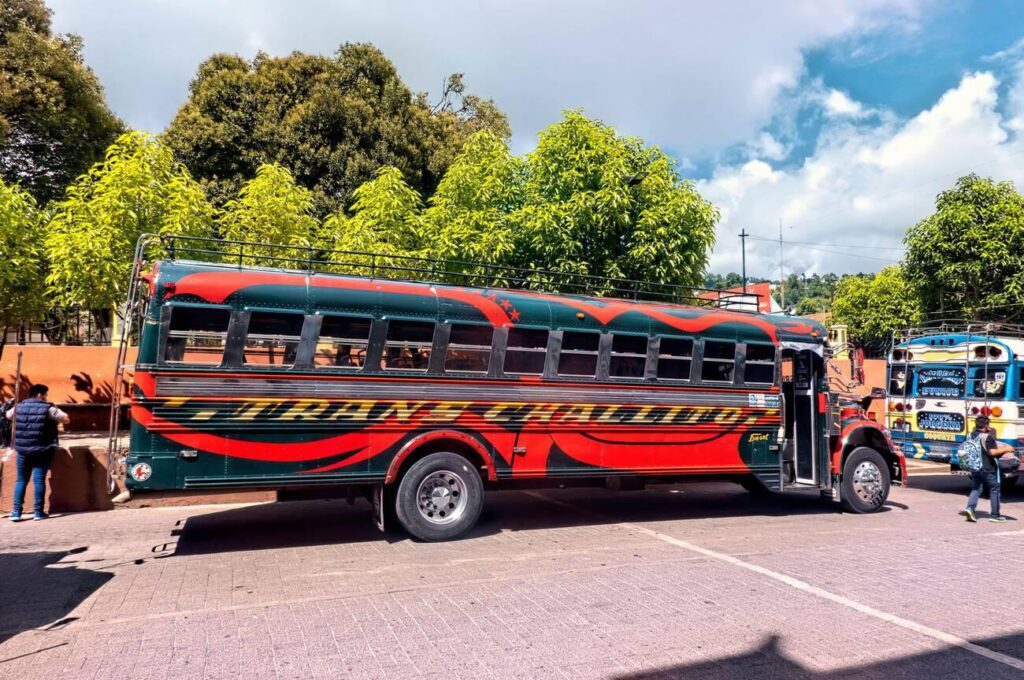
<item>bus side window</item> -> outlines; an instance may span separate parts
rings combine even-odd
[[[701,374],[702,381],[709,382],[733,382],[735,367],[735,342],[706,340],[704,344],[703,364]]]
[[[293,366],[300,339],[304,317],[302,314],[253,311],[250,316],[244,350],[243,363],[249,366]]]
[[[616,378],[642,379],[644,377],[646,361],[648,340],[647,336],[623,335],[613,335],[609,368],[609,376]]]
[[[558,375],[563,376],[586,377],[594,378],[596,374],[600,337],[600,333],[586,332],[564,331],[558,365]]]
[[[427,371],[432,347],[435,323],[418,321],[389,320],[382,362],[382,367],[386,370],[398,370]]]
[[[167,364],[220,365],[223,357],[231,310],[176,306],[171,308],[171,318],[168,333],[164,358]]]
[[[504,373],[519,374],[542,375],[544,368],[549,331],[544,329],[510,328],[508,335],[504,364]]]
[[[775,379],[775,349],[774,345],[750,343],[746,345],[745,383],[752,383],[773,384]]]
[[[686,338],[661,337],[658,356],[657,373],[657,379],[669,380],[686,381],[690,379],[693,351],[693,340]]]
[[[907,381],[907,371],[906,367],[893,365],[890,370],[890,376],[888,394],[906,396],[908,388]]]
[[[314,357],[314,366],[318,368],[335,369],[361,369],[365,363],[367,348],[372,320],[367,318],[329,315],[324,315]]]
[[[444,371],[487,374],[494,328],[490,326],[463,324],[452,324],[445,358]]]

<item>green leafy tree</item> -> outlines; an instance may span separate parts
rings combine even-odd
[[[182,165],[174,160],[171,150],[151,137],[139,132],[130,132],[120,136],[108,150],[104,161],[95,165],[69,188],[65,198],[55,206],[55,211],[46,231],[46,245],[51,266],[47,280],[58,305],[83,305],[105,319],[109,311],[124,301],[137,240],[144,233],[212,236],[214,209],[207,201],[201,188]]]
[[[247,262],[277,266],[284,266],[268,257],[312,257],[310,250],[317,243],[319,223],[312,214],[313,206],[312,192],[297,184],[286,168],[275,164],[267,164],[258,167],[255,177],[241,187],[238,198],[228,201],[218,219],[221,234],[225,240],[253,242],[295,247],[282,249],[273,247],[246,246],[244,252],[254,256]]]
[[[505,141],[485,131],[473,135],[446,174],[422,216],[422,241],[434,257],[477,261],[485,264],[535,268],[597,276],[651,280],[660,283],[698,286],[703,283],[708,251],[713,242],[717,211],[679,176],[669,158],[658,149],[644,146],[638,139],[620,137],[611,128],[572,110],[561,121],[542,132],[537,149],[520,159],[511,154]],[[606,287],[595,282],[590,291],[599,293]]]
[[[92,71],[82,63],[82,40],[75,35],[55,36],[50,29],[50,12],[40,0],[3,0],[0,4],[0,176],[9,183],[18,182],[42,203],[58,198],[66,185],[104,155],[104,151],[122,129],[122,124],[106,106],[101,86]]]
[[[851,339],[861,344],[878,341],[888,341],[894,332],[920,323],[924,317],[916,290],[899,265],[886,267],[876,275],[848,275],[838,281],[832,306],[833,323],[847,325]]]
[[[936,212],[910,228],[905,239],[907,250],[905,262],[908,275],[920,291],[926,307],[942,316],[987,319],[1015,319],[1024,313],[1024,199],[1010,182],[998,182],[972,174],[960,178],[954,187],[941,193],[936,199]]]
[[[165,138],[196,177],[201,179],[215,204],[222,205],[233,197],[261,164],[276,163],[288,168],[300,184],[313,192],[315,214],[323,217],[347,205],[356,187],[373,178],[379,167],[397,167],[412,187],[423,195],[429,195],[467,137],[479,129],[487,128],[508,137],[508,121],[493,103],[467,94],[459,74],[450,79],[440,102],[432,107],[424,95],[414,94],[401,80],[393,64],[379,50],[368,44],[346,44],[332,57],[295,53],[278,59],[261,54],[250,62],[233,55],[215,55],[202,64],[190,88],[190,97],[165,131]]]
[[[45,267],[46,263],[43,240],[42,216],[32,196],[17,185],[9,185],[0,180],[0,332],[0,355],[2,355],[7,328],[23,323],[41,319],[46,311]]]

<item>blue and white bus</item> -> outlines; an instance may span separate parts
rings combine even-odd
[[[887,381],[886,424],[906,457],[949,463],[954,472],[959,472],[953,453],[970,433],[976,415],[988,416],[997,439],[1016,448],[1016,453],[1000,458],[1000,466],[1005,486],[1013,485],[1024,472],[1021,467],[1024,446],[1024,329],[979,325],[948,326],[908,331],[906,340],[895,344],[887,359]]]

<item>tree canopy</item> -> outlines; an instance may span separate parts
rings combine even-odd
[[[987,319],[1018,319],[1024,311],[1024,199],[1011,182],[998,182],[972,174],[960,178],[954,187],[941,193],[936,200],[936,212],[909,229],[905,239],[907,247],[906,264],[907,274],[916,287],[926,307],[942,316]]]
[[[856,275],[843,277],[836,285],[832,311],[834,323],[847,324],[851,339],[860,343],[891,340],[892,333],[920,323],[924,316],[913,285],[907,278],[902,267],[896,265],[885,268],[876,275]]]
[[[44,281],[46,260],[43,239],[43,217],[31,195],[17,185],[6,184],[0,178],[0,333],[9,326],[40,319],[47,310]]]
[[[18,182],[41,203],[57,198],[74,178],[103,156],[104,151],[122,129],[122,124],[106,106],[101,86],[92,71],[82,63],[82,40],[74,35],[59,36],[51,33],[50,13],[41,0],[5,0],[0,5],[0,176],[9,183]]]
[[[122,135],[109,149],[103,162],[96,165],[69,187],[66,197],[56,205],[54,215],[47,228],[46,243],[52,264],[48,279],[55,303],[61,305],[79,305],[96,310],[110,310],[122,302],[128,283],[137,239],[145,233],[213,236],[214,209],[207,201],[201,188],[182,165],[174,160],[171,150],[144,133],[133,132]]]
[[[447,171],[425,210],[420,210],[419,196],[396,169],[382,171],[377,178],[358,190],[351,217],[334,217],[328,224],[347,233],[339,242],[376,252],[424,254],[440,258],[616,278],[628,278],[694,287],[703,284],[708,250],[713,242],[717,211],[678,175],[671,160],[658,148],[644,146],[638,139],[618,136],[611,128],[574,111],[541,133],[537,148],[522,158],[512,155],[506,142],[487,130],[473,135]],[[603,287],[595,283],[591,291],[600,293]]]
[[[460,73],[450,78],[440,102],[431,107],[424,95],[412,93],[400,78],[393,64],[376,48],[367,44],[344,44],[333,57],[295,53],[278,59],[261,53],[251,62],[234,55],[214,55],[203,63],[190,86],[190,95],[165,132],[165,139],[196,178],[200,178],[212,201],[219,206],[231,199],[262,164],[276,163],[289,169],[299,184],[312,190],[315,213],[320,217],[347,206],[354,190],[386,165],[398,168],[412,187],[422,194],[429,195],[469,134],[485,128],[504,138],[510,133],[505,115],[491,102],[466,93]]]

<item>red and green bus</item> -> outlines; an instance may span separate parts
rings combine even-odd
[[[272,257],[275,267],[252,266],[244,248],[265,245],[213,242],[190,246],[163,239],[162,257],[148,264],[137,258],[139,298],[138,352],[130,398],[130,438],[122,459],[126,485],[132,493],[178,489],[237,489],[347,486],[374,499],[380,517],[393,516],[411,535],[424,540],[452,539],[473,527],[487,490],[515,483],[561,480],[637,487],[651,481],[709,478],[736,480],[753,491],[815,489],[857,513],[880,509],[892,485],[905,482],[905,460],[885,429],[856,408],[839,409],[824,371],[825,330],[807,319],[729,309],[728,298],[688,305],[661,301],[682,294],[662,285],[616,287],[603,280],[603,297],[543,292],[524,270],[501,274],[511,287],[424,282],[439,266],[367,265],[369,256],[359,256],[359,275],[338,273],[337,259]],[[616,298],[622,292],[651,301]]]

